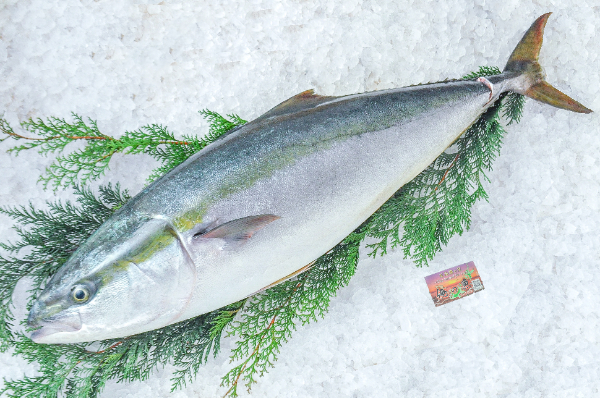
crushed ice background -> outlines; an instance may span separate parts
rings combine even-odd
[[[236,113],[250,121],[281,101],[309,87],[324,95],[343,95],[458,77],[483,65],[503,66],[522,34],[538,16],[551,10],[540,59],[552,84],[597,112],[590,115],[574,114],[528,100],[521,124],[511,125],[486,187],[491,200],[474,205],[471,231],[457,237],[425,268],[418,269],[397,250],[377,259],[368,258],[364,249],[358,269],[349,286],[339,291],[325,319],[299,329],[282,349],[275,367],[252,388],[254,397],[587,397],[600,395],[600,282],[600,56],[600,9],[595,0],[521,2],[516,0],[498,1],[302,1],[194,2],[145,5],[119,1],[5,0],[0,7],[0,113],[14,126],[30,117],[69,117],[71,111],[97,120],[101,132],[115,135],[151,123],[161,123],[178,133],[206,134],[207,126],[196,111],[206,108],[223,113]],[[156,372],[147,382],[121,383],[109,382],[101,397],[217,397],[226,392],[219,380],[231,367],[227,358],[234,341],[226,338],[219,358],[210,360],[186,388],[169,394],[171,367]],[[44,191],[36,181],[51,160],[30,151],[15,157],[5,153],[14,141],[0,143],[0,205],[32,204],[39,206],[55,197],[51,190]],[[485,291],[435,309],[423,279],[426,275],[474,259],[486,287]],[[105,181],[119,181],[136,194],[156,163],[145,156],[115,156]],[[36,369],[8,353],[0,354],[0,376],[10,378],[33,375]],[[0,215],[1,241],[17,238],[9,218]],[[23,317],[24,284],[15,292],[16,313]],[[71,193],[57,192],[59,198],[72,198]]]

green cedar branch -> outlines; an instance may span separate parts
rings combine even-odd
[[[251,298],[239,321],[232,325],[228,335],[240,338],[230,357],[231,362],[243,360],[222,378],[222,386],[229,387],[224,396],[238,397],[238,384],[243,380],[248,392],[256,381],[256,376],[262,376],[276,361],[280,346],[290,338],[297,321],[302,324],[317,320],[316,316],[306,317],[306,309],[316,302],[326,309],[318,315],[323,317],[331,297],[335,295],[338,289],[347,284],[357,265],[359,245],[368,237],[375,238],[378,242],[366,245],[373,250],[368,255],[386,254],[389,247],[401,246],[406,257],[411,257],[417,266],[426,265],[429,260],[447,244],[451,236],[461,233],[470,227],[470,209],[478,199],[487,198],[481,179],[489,180],[484,171],[490,171],[493,161],[499,153],[504,131],[499,121],[500,110],[504,109],[504,115],[509,117],[509,124],[520,119],[524,102],[523,97],[517,94],[510,93],[502,98],[473,124],[456,144],[456,153],[444,152],[430,166],[402,188],[360,227],[331,251],[317,260],[315,265],[297,278],[272,288],[265,293]],[[306,281],[314,277],[320,278],[325,273],[330,285],[313,287],[324,296],[306,301],[302,297],[306,292]],[[481,67],[479,71],[464,77],[471,78],[500,73],[498,68]],[[348,280],[336,277],[341,270]]]
[[[162,329],[123,339],[99,342],[99,347],[92,351],[87,344],[67,345],[37,345],[22,334],[10,332],[15,319],[11,312],[12,294],[17,283],[23,277],[33,278],[28,308],[45,283],[79,246],[85,240],[116,210],[131,197],[117,186],[100,186],[98,195],[87,188],[74,187],[77,203],[49,203],[46,211],[37,210],[32,205],[13,208],[1,208],[1,212],[17,221],[16,229],[20,240],[13,243],[2,243],[0,247],[11,255],[0,257],[0,326],[0,350],[14,348],[15,354],[23,357],[31,363],[38,362],[42,376],[13,381],[5,380],[5,386],[0,394],[6,393],[11,397],[29,396],[42,397],[55,397],[62,394],[72,397],[97,397],[108,378],[122,381],[145,380],[160,364],[173,363],[177,368],[173,378],[173,389],[180,388],[193,379],[211,352],[216,356],[220,349],[220,339],[224,330],[243,306],[245,299],[218,310]],[[211,124],[209,134],[194,148],[198,150],[245,121],[235,115],[227,115],[227,119],[214,112],[201,111]],[[180,163],[172,158],[178,156],[181,162],[192,153],[173,152],[167,149],[156,156],[165,155],[165,161],[172,161],[173,167]],[[0,119],[3,129],[12,131],[6,122]],[[18,256],[19,252],[27,248],[30,253]],[[145,135],[140,140],[150,140]]]
[[[297,324],[305,324],[324,316],[336,291],[348,283],[357,266],[360,244],[368,237],[378,241],[371,245],[371,255],[384,254],[388,248],[398,246],[419,265],[425,264],[455,234],[469,228],[470,209],[475,200],[487,197],[481,182],[500,148],[503,129],[499,122],[500,110],[510,122],[519,120],[523,105],[523,97],[510,93],[475,123],[453,149],[443,154],[425,171],[399,191],[358,229],[332,250],[323,256],[305,273],[255,296],[207,314],[158,330],[118,340],[103,341],[90,345],[45,346],[35,344],[21,334],[9,331],[14,319],[10,311],[10,297],[18,280],[26,275],[34,278],[34,287],[30,291],[32,300],[48,278],[101,223],[127,200],[126,194],[110,187],[102,188],[98,198],[87,189],[76,189],[79,205],[53,203],[45,213],[30,207],[2,210],[23,226],[17,228],[21,241],[3,244],[2,248],[10,254],[0,259],[5,279],[0,278],[0,347],[14,347],[16,353],[30,362],[39,362],[41,376],[6,382],[3,392],[12,397],[21,396],[55,397],[62,394],[72,397],[97,397],[108,379],[127,381],[147,379],[156,368],[171,362],[177,368],[172,379],[173,390],[190,383],[211,352],[216,356],[222,334],[240,337],[231,355],[232,362],[242,361],[223,378],[222,385],[229,388],[225,395],[236,396],[240,380],[248,388],[276,362],[280,346],[289,339]],[[152,125],[138,130],[139,136],[130,135],[131,141],[120,139],[123,153],[149,153],[163,163],[153,178],[175,166],[202,147],[182,144],[162,126]],[[61,151],[74,138],[87,140],[87,147],[96,142],[114,142],[114,138],[104,138],[91,120],[87,125],[77,118],[73,126],[80,126],[67,139],[42,128],[48,135],[28,141],[24,149],[52,150]],[[214,112],[202,111],[211,124],[206,144],[245,122],[234,114],[224,118]],[[0,131],[15,139],[15,132],[0,118]],[[491,74],[500,70],[481,68],[467,78]],[[69,124],[52,117],[47,123],[39,120],[47,126]],[[30,254],[19,257],[19,250],[31,248]],[[45,141],[37,145],[30,145],[35,141]],[[184,137],[188,143],[194,137]],[[191,151],[177,149],[190,147]],[[400,227],[405,231],[401,238]]]
[[[12,397],[42,397],[53,398],[63,394],[70,397],[96,397],[102,390],[107,380],[114,379],[121,381],[145,380],[160,366],[173,362],[177,369],[173,379],[173,388],[179,388],[193,380],[201,365],[206,362],[211,352],[215,355],[220,351],[219,342],[225,328],[232,322],[235,315],[243,306],[244,301],[232,304],[221,309],[161,329],[122,339],[104,341],[92,344],[47,345],[34,343],[22,333],[14,333],[10,330],[14,317],[11,312],[11,297],[17,282],[22,278],[28,276],[34,279],[34,288],[30,290],[30,301],[35,297],[48,279],[66,260],[74,250],[118,208],[129,199],[128,194],[117,187],[102,186],[96,196],[88,189],[76,188],[77,204],[66,202],[49,203],[49,209],[45,211],[36,210],[32,206],[3,209],[1,211],[17,220],[22,226],[18,231],[20,240],[14,243],[4,243],[2,248],[15,256],[2,259],[0,278],[0,306],[1,310],[0,341],[4,349],[12,347],[15,355],[21,356],[30,363],[39,363],[41,376],[24,378],[15,381],[5,380],[5,387],[0,393]],[[16,255],[25,248],[30,249],[21,259]]]
[[[32,281],[30,304],[48,279],[66,261],[79,245],[98,228],[105,219],[130,198],[127,192],[121,190],[118,184],[114,187],[110,185],[99,188],[99,192],[96,196],[88,189],[75,187],[75,192],[79,206],[66,202],[48,203],[48,210],[37,210],[32,205],[10,208],[6,207],[0,208],[0,213],[9,216],[22,226],[14,226],[19,238],[17,242],[0,243],[0,247],[7,253],[0,256],[0,318],[0,351],[6,350],[14,339],[10,329],[15,321],[10,311],[12,303],[12,295],[18,281],[24,277],[30,277]],[[25,254],[19,255],[22,250]]]
[[[501,112],[508,120],[508,124],[519,121],[523,110],[524,96],[513,93],[504,93],[497,102],[478,119],[449,150],[443,153],[427,168],[411,181],[405,185],[368,220],[368,236],[375,238],[378,242],[367,244],[372,250],[370,256],[387,254],[388,247],[392,248],[401,247],[406,258],[411,258],[417,266],[426,265],[449,241],[454,234],[461,234],[470,227],[470,217],[472,205],[479,199],[488,199],[481,180],[489,181],[486,172],[491,170],[492,163],[499,154],[503,136],[506,133],[500,122]],[[494,67],[480,67],[479,71],[466,75],[463,79],[469,79],[501,73],[499,69]]]
[[[152,172],[148,180],[153,181],[236,126],[247,122],[236,115],[227,115],[228,119],[214,112],[204,110],[200,112],[211,125],[209,133],[206,137],[200,138],[194,136],[184,135],[182,140],[178,139],[162,125],[150,124],[133,131],[127,131],[119,138],[100,133],[96,121],[89,118],[86,123],[79,115],[72,113],[73,122],[68,122],[64,119],[55,117],[31,119],[21,123],[21,127],[29,133],[32,137],[16,133],[5,119],[0,119],[0,132],[7,136],[1,140],[9,138],[26,142],[8,150],[16,154],[24,150],[37,149],[40,154],[63,152],[70,143],[77,141],[85,141],[85,146],[65,155],[59,155],[40,178],[44,188],[51,186],[56,189],[77,184],[83,185],[104,175],[108,168],[112,156],[117,153],[130,154],[146,153],[160,162],[161,166]]]
[[[319,259],[306,271],[298,277],[275,286],[263,293],[250,298],[239,320],[231,325],[228,336],[236,336],[240,338],[232,352],[230,362],[244,360],[228,372],[222,379],[222,386],[229,386],[228,391],[224,394],[234,397],[238,396],[237,389],[241,378],[249,393],[252,385],[256,382],[256,376],[261,376],[273,367],[282,344],[288,341],[297,324],[304,325],[323,317],[328,310],[331,299],[341,287],[346,286],[355,272],[358,263],[360,242],[364,239],[364,233],[359,229]]]
[[[223,311],[238,311],[243,303],[235,303],[221,310],[214,311],[164,328],[119,340],[100,341],[98,350],[91,350],[90,344],[46,345],[33,343],[30,339],[21,334],[17,334],[13,344],[15,355],[20,355],[30,363],[39,362],[41,376],[24,378],[16,381],[5,380],[5,387],[0,393],[7,393],[8,397],[28,397],[53,398],[63,394],[69,397],[94,398],[104,389],[107,380],[114,379],[120,382],[129,382],[139,380],[147,380],[159,367],[172,362],[178,369],[173,380],[173,389],[184,386],[187,379],[192,381],[201,364],[205,362],[210,352],[218,354],[218,338],[229,322],[220,323],[215,331],[216,320]]]

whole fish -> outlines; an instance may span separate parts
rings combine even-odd
[[[546,83],[538,58],[548,13],[537,19],[514,50],[502,74],[470,80],[450,81],[337,97],[318,96],[309,90],[295,96],[213,143],[146,188],[117,211],[83,244],[51,279],[32,307],[28,320],[30,327],[40,327],[30,336],[37,343],[72,343],[123,337],[163,327],[216,309],[239,300],[302,271],[360,225],[395,192],[422,171],[459,137],[503,92],[513,91],[554,106],[581,113],[592,111]]]

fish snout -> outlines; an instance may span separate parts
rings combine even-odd
[[[31,328],[37,328],[41,326],[42,321],[44,317],[44,313],[46,313],[45,309],[45,305],[38,300],[36,300],[33,305],[29,313],[27,320],[27,325]]]
[[[60,314],[64,308],[60,301],[48,303],[41,295],[34,303],[29,313],[27,321],[28,326],[32,328],[37,328],[52,323],[60,319],[61,321],[64,316]]]

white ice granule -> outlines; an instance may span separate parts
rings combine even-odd
[[[597,112],[590,115],[577,115],[528,100],[522,123],[510,126],[486,188],[491,200],[474,205],[471,231],[453,238],[427,269],[418,269],[397,250],[376,259],[367,258],[365,249],[355,278],[332,301],[328,316],[315,324],[298,328],[290,342],[283,346],[275,367],[253,387],[253,397],[484,397],[599,396],[600,306],[597,284],[600,274],[600,119],[600,73],[599,40],[600,10],[594,0],[521,2],[517,1],[485,1],[417,2],[411,1],[203,2],[174,5],[162,3],[27,0],[4,2],[0,9],[0,113],[14,126],[30,117],[69,116],[71,111],[97,120],[102,132],[117,135],[149,123],[162,123],[179,134],[204,134],[207,126],[197,111],[204,108],[252,119],[288,97],[311,87],[323,95],[341,95],[459,77],[484,65],[503,66],[525,29],[540,15],[551,10],[540,59],[549,82]],[[224,338],[221,356],[209,362],[186,389],[169,393],[172,367],[159,371],[147,381],[128,384],[109,383],[102,397],[210,397],[223,395],[219,380],[230,368],[227,355],[234,342]],[[51,160],[27,151],[16,157],[3,153],[13,142],[0,142],[0,205],[15,205],[54,199],[54,193],[34,183]],[[471,260],[475,261],[486,287],[485,291],[443,307],[433,308],[423,276]],[[116,156],[104,181],[119,181],[136,193],[156,163],[147,157]],[[0,353],[0,376],[14,378],[35,373],[22,359]],[[0,216],[1,240],[17,238],[7,217]],[[23,316],[24,287],[14,297]]]

